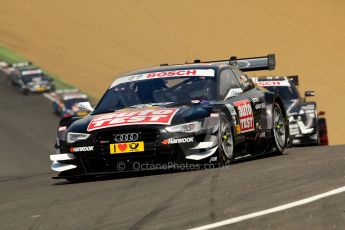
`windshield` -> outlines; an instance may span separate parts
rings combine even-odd
[[[22,76],[22,80],[27,83],[28,82],[37,82],[47,80],[49,79],[43,74],[29,74],[31,75],[26,75]]]
[[[266,88],[270,91],[273,92],[277,92],[280,97],[281,97],[283,101],[286,101],[295,100],[299,98],[299,96],[298,92],[295,88],[291,87],[279,86],[277,87],[271,86],[267,87],[264,88]]]
[[[177,77],[161,78],[127,82],[113,86],[107,91],[97,106],[95,112],[101,112],[115,110],[138,105],[147,104],[179,104],[188,103],[205,100],[216,100],[216,84],[215,77],[202,77],[197,76],[195,77]]]
[[[86,102],[89,100],[85,98],[76,98],[74,99],[70,99],[65,101],[64,104],[65,108],[68,109],[72,109],[72,107],[78,103],[82,102]]]

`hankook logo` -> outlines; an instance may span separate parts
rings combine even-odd
[[[92,151],[94,150],[94,146],[86,146],[84,147],[70,147],[70,152],[85,152]]]
[[[129,133],[125,134],[119,134],[115,135],[114,141],[115,140],[117,142],[124,142],[128,141],[133,142],[138,140],[139,136],[137,133]]]
[[[176,144],[187,143],[194,142],[194,137],[190,137],[186,138],[171,138],[163,140],[161,143],[165,145],[168,144]]]

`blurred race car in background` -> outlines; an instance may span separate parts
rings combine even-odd
[[[10,74],[10,73],[14,71],[14,69],[10,63],[4,61],[0,61],[0,76],[5,79],[5,83],[8,78]],[[21,62],[17,64],[25,65],[29,65],[32,63],[28,62]]]
[[[4,68],[4,69],[10,66],[9,65],[7,62],[3,61],[0,60],[0,69]]]
[[[7,68],[6,75],[7,73],[7,81],[6,79],[8,85],[14,87],[18,91],[24,94],[34,93],[51,92],[55,90],[55,86],[52,78],[51,78],[46,74],[41,69],[37,67],[32,65],[32,63],[28,62],[24,62],[22,63],[15,63],[10,65],[10,68]]]
[[[69,117],[76,116],[82,117],[87,115],[89,113],[86,111],[81,111],[78,106],[78,103],[83,102],[90,102],[90,101],[87,95],[81,92],[77,89],[68,89],[64,90],[56,90],[53,94],[54,99],[53,104],[54,113],[63,118]]]
[[[297,88],[298,84],[298,76],[286,76],[288,77],[280,76],[267,76],[263,77],[253,77],[252,80],[258,85],[265,88],[271,92],[278,93],[282,99],[287,112],[289,124],[290,142],[293,146],[305,145],[319,145],[320,143],[319,129],[318,114],[316,102],[312,102],[306,101],[306,97],[310,97],[315,95],[313,91],[307,91],[304,93],[304,97],[301,96]]]
[[[56,153],[49,157],[53,161],[51,169],[59,173],[56,178],[64,178],[71,181],[83,176],[91,176],[134,170],[167,169],[182,164],[186,167],[186,163],[191,165],[218,164],[222,165],[228,163],[235,157],[271,153],[282,154],[288,140],[288,127],[285,109],[282,101],[277,93],[273,93],[256,86],[243,71],[272,70],[275,66],[275,55],[270,55],[262,57],[239,59],[233,57],[227,60],[178,65],[163,65],[159,67],[144,69],[129,73],[115,80],[105,93],[94,110],[89,103],[80,103],[80,107],[93,112],[83,118],[74,117],[62,119],[59,124],[56,145]],[[154,166],[148,168],[147,164]],[[140,164],[145,167],[138,168]],[[158,164],[159,168],[154,167]]]

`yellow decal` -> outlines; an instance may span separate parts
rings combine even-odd
[[[235,125],[235,130],[237,134],[241,132],[241,130],[240,125]]]
[[[124,143],[110,144],[110,153],[113,154],[117,154],[135,152],[143,152],[144,150],[144,142],[142,141],[138,142],[132,142]]]

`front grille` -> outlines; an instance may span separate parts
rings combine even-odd
[[[155,150],[156,150],[156,146],[159,135],[159,131],[154,129],[125,129],[121,130],[113,130],[101,131],[96,134],[95,135],[95,143],[99,146],[99,150],[104,154],[110,153],[110,144],[131,142],[129,141],[125,141],[119,142],[115,141],[115,136],[119,134],[123,134],[134,133],[138,134],[138,139],[135,141],[142,141],[144,142],[144,146],[145,152],[135,153],[130,153],[116,154],[118,158],[127,157],[140,157],[141,155],[145,155],[151,153],[152,155]]]

